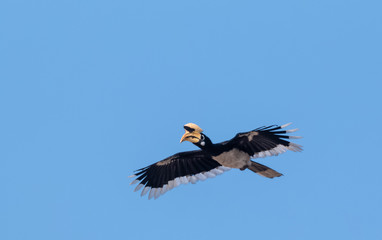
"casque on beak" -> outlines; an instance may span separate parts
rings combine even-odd
[[[195,124],[191,123],[187,123],[189,124],[184,125],[185,130],[185,134],[182,137],[180,141],[180,143],[184,141],[189,141],[193,143],[196,143],[200,141],[201,137],[201,132],[203,131],[200,127]]]

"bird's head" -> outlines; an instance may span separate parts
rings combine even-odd
[[[199,141],[204,140],[204,136],[202,133],[203,130],[197,125],[193,123],[189,123],[185,125],[184,124],[185,133],[182,137],[180,141],[180,142],[187,141],[191,142],[195,144],[201,142]]]

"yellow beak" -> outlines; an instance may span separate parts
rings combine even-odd
[[[181,144],[184,141],[189,141],[193,143],[196,143],[200,141],[201,135],[201,134],[197,132],[193,132],[191,133],[187,131],[186,132],[182,137],[180,141]]]

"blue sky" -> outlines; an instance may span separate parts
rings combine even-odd
[[[334,0],[312,1],[38,1],[1,1],[0,6],[0,183],[2,194],[0,201],[0,239],[10,240],[23,239],[234,239],[382,239],[381,221],[382,209],[380,140],[382,71],[382,3],[378,1],[346,1]],[[238,132],[251,130],[264,125],[292,122],[304,139],[294,141],[304,146],[302,153],[290,152],[258,161],[284,173],[283,177],[271,180],[246,171],[232,170],[218,177],[197,184],[178,187],[154,201],[141,198],[129,185],[131,172],[178,152],[195,149],[189,142],[179,144],[183,124],[196,122],[214,142],[230,139]]]

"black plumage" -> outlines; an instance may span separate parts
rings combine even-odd
[[[282,174],[264,165],[250,160],[252,158],[256,158],[277,155],[286,151],[286,150],[301,151],[301,146],[290,142],[285,139],[298,138],[300,137],[292,137],[284,134],[296,131],[298,129],[288,130],[280,130],[289,125],[277,126],[276,125],[261,127],[249,132],[239,133],[231,140],[220,143],[214,144],[207,136],[202,133],[202,129],[195,124],[190,123],[184,126],[186,132],[180,141],[190,141],[202,150],[183,152],[178,153],[163,160],[141,169],[137,170],[133,177],[137,177],[132,183],[139,183],[135,190],[143,189],[141,195],[143,195],[150,191],[149,198],[153,197],[157,198],[162,194],[176,186],[190,182],[195,183],[199,180],[204,180],[207,178],[216,176],[232,168],[237,168],[243,170],[247,168],[263,176],[270,178],[282,176]]]

